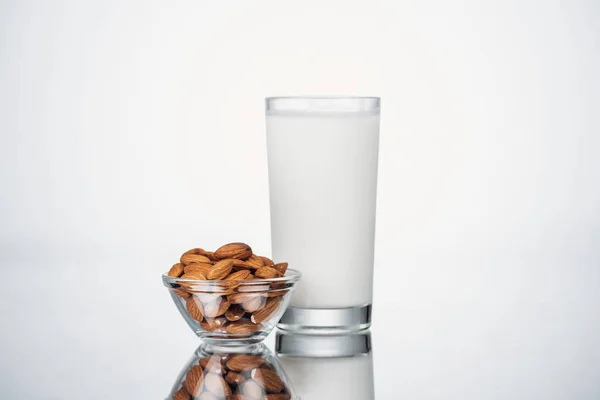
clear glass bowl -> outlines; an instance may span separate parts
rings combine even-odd
[[[172,298],[179,311],[192,330],[204,341],[221,345],[234,345],[258,343],[270,333],[283,314],[289,304],[291,293],[300,278],[300,272],[288,268],[285,276],[271,279],[237,280],[195,280],[176,278],[163,274],[163,283],[168,288]]]
[[[288,378],[276,357],[262,344],[257,344],[241,347],[223,347],[215,345],[203,344],[196,351],[179,375],[167,400],[218,399],[250,399],[298,400]]]

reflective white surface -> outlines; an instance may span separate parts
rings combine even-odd
[[[484,2],[308,0],[302,2],[262,1],[63,1],[3,1],[0,9],[0,266],[4,278],[0,295],[0,398],[5,399],[71,400],[155,399],[164,397],[197,342],[173,306],[159,278],[183,250],[197,246],[213,248],[232,240],[249,241],[259,254],[270,254],[268,184],[263,98],[272,94],[375,93],[385,99],[381,130],[373,311],[373,362],[376,399],[545,400],[597,400],[600,396],[600,245],[600,135],[600,53],[598,47],[600,8],[597,2],[488,1]]]

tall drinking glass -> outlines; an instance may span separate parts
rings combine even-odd
[[[380,110],[380,99],[375,97],[274,97],[266,99],[266,122],[268,153],[272,247],[274,260],[286,260],[291,267],[300,270],[303,277],[292,297],[291,304],[279,323],[279,328],[299,331],[338,332],[360,330],[370,326],[372,295],[375,221]]]

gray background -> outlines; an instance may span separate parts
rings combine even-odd
[[[376,399],[597,399],[600,395],[600,77],[600,7],[596,1],[312,1],[293,2],[271,1],[1,1],[0,5],[0,259],[4,280],[0,294],[0,396],[4,399],[162,399],[198,342],[175,310],[159,278],[184,249],[196,246],[211,248],[232,240],[248,241],[260,254],[270,252],[267,168],[262,98],[268,95],[305,94],[363,94],[383,97],[375,277],[374,348]]]

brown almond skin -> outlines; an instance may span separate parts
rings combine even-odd
[[[226,363],[227,368],[232,371],[239,372],[244,371],[248,371],[253,369],[259,367],[264,364],[265,360],[264,358],[256,355],[248,354],[236,354],[231,357]]]
[[[255,271],[254,275],[259,278],[265,279],[269,279],[283,276],[280,272],[275,269],[271,267],[262,267]]]
[[[233,266],[233,262],[227,259],[218,262],[212,267],[207,276],[208,280],[218,280],[222,279],[226,277],[231,273]]]
[[[173,400],[189,400],[190,398],[190,396],[187,391],[184,387],[181,387],[173,396]]]
[[[240,270],[238,271],[230,274],[223,280],[245,280],[250,273],[250,271],[248,270]]]
[[[206,252],[207,253],[204,249],[200,248],[194,248],[192,249],[191,249],[182,254],[182,256],[184,255],[193,254],[206,256]]]
[[[286,272],[288,267],[288,263],[286,262],[281,262],[283,263],[278,263],[274,265],[273,264],[273,268],[279,272],[283,275],[285,275],[285,271]]]
[[[268,299],[264,307],[253,312],[250,320],[254,323],[261,323],[269,319],[276,314],[279,308],[281,301],[281,297],[273,297]]]
[[[181,263],[186,264],[186,265],[193,262],[202,262],[209,263],[212,261],[207,257],[202,255],[196,254],[186,254],[184,253],[181,257],[180,259]]]
[[[226,397],[232,394],[231,389],[227,383],[222,376],[214,373],[208,373],[204,378],[204,385],[207,390],[218,397]]]
[[[204,376],[203,371],[200,365],[195,365],[188,370],[185,380],[183,384],[188,393],[192,396],[199,394],[202,388],[203,380]]]
[[[252,379],[256,381],[260,385],[265,388],[267,392],[272,393],[278,393],[282,391],[285,386],[283,382],[276,372],[272,369],[268,368],[257,368],[252,371],[251,375]]]
[[[202,322],[204,317],[204,312],[203,314],[201,302],[197,299],[193,297],[191,297],[186,300],[186,308],[190,316],[194,319],[199,322]]]
[[[184,270],[184,267],[182,263],[177,263],[173,265],[168,272],[167,275],[173,277],[179,277],[183,274]]]
[[[240,385],[246,380],[242,374],[233,371],[229,371],[225,377],[225,381],[231,385]]]
[[[237,321],[243,317],[245,313],[245,310],[238,304],[233,304],[235,305],[231,305],[225,314],[226,319],[230,321]]]
[[[226,325],[228,321],[223,317],[219,317],[215,318],[207,318],[203,321],[200,324],[203,329],[209,331],[213,332],[218,330],[222,330]]]
[[[184,299],[190,298],[191,294],[183,290],[179,289],[174,289],[173,292],[177,294],[180,297]]]
[[[253,254],[245,262],[253,266],[258,269],[259,268],[264,266],[264,264],[261,258]]]
[[[210,269],[212,269],[213,265],[212,264],[204,263],[200,263],[194,262],[189,264],[184,267],[184,272],[185,274],[193,272],[198,272],[205,276],[207,276]]]
[[[268,394],[265,396],[264,396],[262,400],[291,400],[291,394],[289,393],[281,393],[277,394]]]
[[[258,256],[262,259],[264,267],[265,266],[273,266],[274,264],[273,260],[270,259],[270,258],[263,256]]]
[[[200,272],[194,271],[190,271],[190,272],[185,274],[181,276],[181,279],[198,280],[206,280],[206,277],[202,274]]]
[[[246,319],[241,319],[241,320],[229,323],[225,328],[225,330],[227,333],[239,335],[246,335],[257,331],[262,328],[262,324],[255,324]]]
[[[220,260],[230,258],[244,260],[248,258],[252,255],[252,250],[250,246],[244,243],[238,242],[234,242],[222,246],[213,253],[215,257]]]

